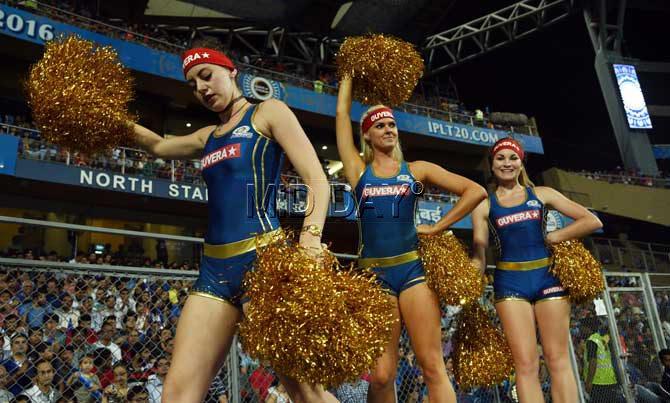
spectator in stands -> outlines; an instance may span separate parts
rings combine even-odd
[[[146,385],[146,389],[148,393],[149,397],[149,403],[160,403],[163,389],[163,384],[168,371],[170,362],[167,357],[159,357],[155,363],[155,374],[149,376]]]
[[[113,335],[114,337],[116,331],[113,325],[109,323],[103,325],[98,335],[98,342],[94,344],[94,347],[99,348],[104,348],[110,351],[112,355],[112,364],[114,364],[121,360],[122,354],[120,347],[112,341]]]
[[[43,341],[43,330],[40,326],[40,328],[29,329],[28,338],[28,357],[31,362],[35,362],[39,354],[37,349],[44,344]]]
[[[58,324],[58,328],[64,330],[72,329],[78,327],[80,314],[79,310],[73,308],[73,303],[74,301],[72,296],[68,294],[64,294],[62,298],[61,305],[55,312],[59,319]]]
[[[73,352],[73,356],[71,362],[73,366],[78,367],[81,360],[84,356],[90,354],[93,349],[92,345],[87,339],[87,335],[89,334],[88,329],[81,326],[72,330],[66,341],[66,347],[70,348]]]
[[[47,280],[46,287],[46,299],[52,310],[52,311],[59,308],[61,303],[60,300],[60,292],[58,286],[58,282],[55,278],[51,278]]]
[[[119,295],[116,301],[115,311],[122,314],[121,318],[130,311],[134,311],[136,303],[134,299],[130,297],[130,292],[125,286],[119,290]]]
[[[117,363],[113,368],[114,382],[104,388],[103,394],[102,403],[120,403],[125,402],[129,390],[128,379],[128,370],[125,364],[121,363]]]
[[[480,109],[476,109],[475,112],[475,123],[479,126],[483,126],[484,122],[484,112]]]
[[[150,309],[145,302],[139,301],[136,306],[137,308],[137,316],[136,327],[139,331],[143,332],[147,329],[149,325],[150,313]]]
[[[253,371],[249,377],[249,383],[254,391],[257,397],[261,401],[265,401],[268,396],[268,390],[275,380],[275,377],[273,373],[262,365],[260,365]]]
[[[641,401],[643,398],[645,402],[654,402],[665,403],[670,402],[670,349],[662,349],[658,354],[659,359],[663,366],[663,373],[661,379],[661,383],[650,382],[646,384],[646,388],[636,385],[636,389],[638,397]]]
[[[0,402],[9,402],[14,398],[14,394],[7,390],[7,385],[10,378],[9,373],[3,365],[0,365]]]
[[[78,361],[76,361],[74,354],[76,349],[72,346],[66,346],[60,349],[58,358],[60,362],[60,366],[55,366],[58,376],[64,380],[67,380],[75,371],[75,367]]]
[[[79,321],[79,327],[83,329],[82,331],[85,336],[86,342],[91,344],[97,342],[97,336],[96,332],[92,329],[91,324],[91,316],[88,314],[81,314]],[[87,301],[91,301],[90,299]]]
[[[65,333],[58,329],[59,317],[55,314],[48,314],[46,317],[45,323],[43,327],[43,340],[46,344],[50,346],[54,346],[58,347],[64,345],[66,338]]]
[[[8,359],[4,360],[0,363],[6,370],[9,375],[8,386],[10,384],[9,391],[16,396],[29,387],[31,383],[31,379],[34,374],[34,369],[28,359],[28,339],[24,334],[16,333],[11,340],[11,355]]]
[[[72,308],[78,309],[86,296],[87,286],[84,281],[77,281],[75,287],[74,295],[72,295],[73,301]],[[75,258],[75,262],[70,263],[79,263],[79,259]]]
[[[278,378],[276,378],[268,390],[267,398],[265,399],[265,403],[290,403],[291,401],[287,392],[285,388],[281,383]]]
[[[32,299],[34,288],[34,284],[31,280],[27,279],[22,282],[22,287],[20,292],[16,294],[16,299],[22,304],[27,300],[28,300]]]
[[[80,317],[80,322],[85,315],[88,319],[87,321],[89,326],[92,326],[93,308],[93,300],[90,296],[86,296],[82,301],[79,307]]]
[[[25,328],[18,328],[19,324],[19,318],[16,314],[11,314],[4,318],[3,331],[4,337],[3,354],[2,359],[5,359],[11,357],[11,338],[18,332],[25,332]]]
[[[79,370],[70,376],[70,378],[66,380],[66,385],[75,389],[74,394],[77,402],[93,403],[102,397],[100,381],[94,371],[94,358],[92,354],[88,354],[83,356],[79,362]]]
[[[131,387],[128,393],[127,398],[127,402],[132,403],[149,403],[147,390],[141,385],[136,385]]]
[[[35,382],[32,387],[24,391],[23,394],[29,397],[31,403],[55,403],[60,399],[61,395],[59,391],[53,386],[54,374],[54,369],[51,363],[47,361],[39,361],[35,364],[36,372]]]
[[[313,82],[313,86],[314,92],[318,93],[319,94],[323,93],[324,83],[324,82],[320,77]]]
[[[113,357],[111,351],[106,348],[97,348],[91,353],[95,356],[94,365],[97,370],[96,375],[98,375],[99,380],[101,385],[103,389],[105,388],[114,381],[113,366]]]
[[[346,383],[341,384],[337,387],[334,394],[338,400],[342,403],[354,403],[365,402],[367,399],[367,395],[369,384],[369,382],[363,377],[356,382]]]
[[[140,334],[136,329],[126,331],[126,335],[121,341],[120,348],[121,346],[123,361],[130,362],[139,350],[141,346],[140,341],[141,341]]]

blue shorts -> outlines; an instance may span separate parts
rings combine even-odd
[[[567,298],[568,294],[566,290],[562,287],[559,280],[554,275],[549,272],[550,266],[545,266],[536,269],[528,270],[508,270],[497,268],[495,271],[493,288],[494,288],[495,303],[506,300],[524,300],[532,304],[543,300],[554,299],[562,299]]]
[[[256,251],[254,250],[228,258],[222,259],[205,256],[203,256],[200,269],[199,276],[191,290],[190,294],[202,296],[230,303],[236,307],[241,308],[244,303],[248,302],[243,287],[243,280],[246,273],[253,268],[253,265],[256,258]]]
[[[399,296],[401,292],[415,285],[425,282],[425,273],[422,262],[419,258],[410,262],[400,264],[392,266],[382,267],[373,267],[372,271],[376,274],[377,280],[386,293],[396,296]]]

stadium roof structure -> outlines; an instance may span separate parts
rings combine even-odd
[[[190,33],[193,38],[201,34],[218,35],[228,48],[242,48],[249,56],[311,64],[317,67],[330,66],[342,40],[346,37],[368,33],[383,33],[397,36],[414,43],[423,54],[427,65],[426,75],[433,75],[533,34],[580,11],[584,5],[591,4],[597,7],[602,4],[607,9],[619,8],[662,9],[668,7],[663,0],[515,0],[482,1],[456,0],[195,0],[125,0],[111,6],[98,2],[103,12],[130,21],[156,24],[165,29]]]
[[[369,33],[383,33],[398,36],[415,44],[422,51],[427,62],[427,74],[434,74],[524,37],[568,16],[574,9],[574,0],[502,0],[494,2],[474,2],[462,0],[249,0],[242,1],[224,0],[143,0],[126,3],[126,7],[116,7],[113,13],[120,17],[141,22],[157,24],[166,29],[190,32],[194,38],[198,33],[220,36],[228,47],[240,46],[251,56],[310,63],[318,66],[329,65],[342,40],[347,36]]]

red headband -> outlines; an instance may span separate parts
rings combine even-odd
[[[207,48],[193,48],[182,53],[182,67],[184,76],[186,76],[188,71],[194,66],[205,63],[217,65],[227,68],[231,70],[235,70],[235,66],[231,60],[224,54],[215,50]]]
[[[493,146],[490,152],[491,156],[495,156],[500,150],[507,149],[514,151],[518,155],[520,159],[523,159],[525,154],[522,145],[517,141],[511,138],[504,138],[497,141]]]
[[[368,130],[374,123],[376,121],[383,118],[390,118],[395,120],[391,109],[387,107],[380,107],[371,111],[370,111],[364,119],[361,125],[363,133],[367,132]]]

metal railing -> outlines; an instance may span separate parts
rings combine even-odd
[[[622,174],[606,174],[595,172],[588,172],[576,171],[571,173],[585,177],[592,180],[605,181],[611,184],[615,183],[622,184],[649,187],[670,188],[670,178],[665,177],[638,176]]]
[[[112,37],[142,44],[155,48],[168,51],[175,53],[181,53],[186,47],[147,35],[100,21],[48,4],[45,2],[33,1],[36,7],[26,7],[25,4],[20,4],[27,2],[9,1],[16,5],[21,6],[37,14],[43,15],[65,23],[72,24]]]
[[[670,250],[667,245],[628,241],[623,241],[601,238],[592,238],[593,244],[593,253],[605,266],[617,270],[643,271],[652,273],[656,272],[670,273]]]

